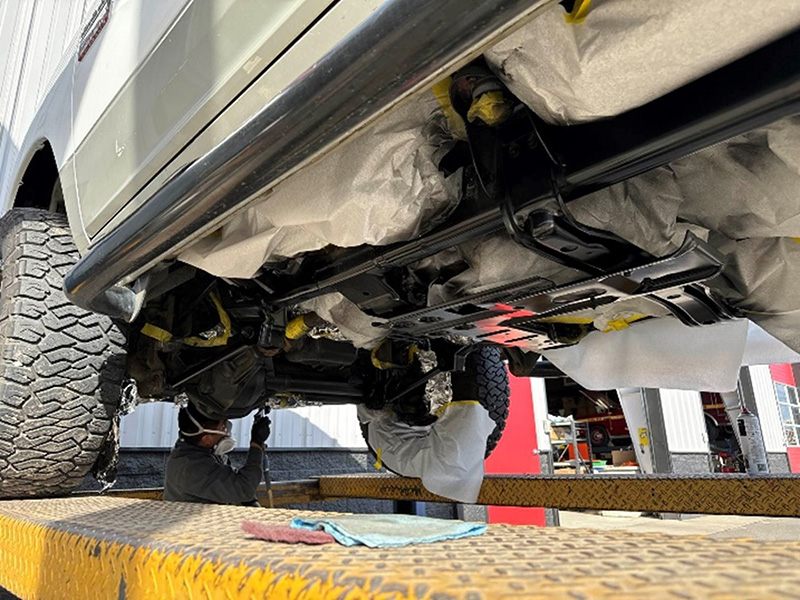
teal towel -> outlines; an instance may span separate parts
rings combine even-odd
[[[294,518],[291,523],[291,528],[311,530],[323,530],[331,535],[341,544],[346,546],[363,545],[373,548],[398,547],[420,543],[427,543],[451,539],[456,539],[483,534],[487,528],[484,524],[408,515],[349,515],[315,519],[307,518]]]

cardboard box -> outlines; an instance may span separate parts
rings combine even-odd
[[[636,454],[634,450],[627,450],[623,451],[615,450],[612,453],[612,460],[613,466],[620,466],[626,463],[630,462],[637,463]]]

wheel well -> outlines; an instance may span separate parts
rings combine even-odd
[[[53,152],[49,143],[45,140],[42,145],[33,155],[24,173],[19,186],[14,203],[15,207],[37,208],[47,210],[53,210],[51,206],[54,188],[59,181],[59,173]],[[58,212],[63,212],[63,201],[58,204]]]

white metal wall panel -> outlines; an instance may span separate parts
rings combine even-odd
[[[123,448],[159,448],[172,446],[177,438],[177,416],[178,410],[175,405],[163,402],[156,402],[138,406],[132,413],[122,418],[120,430],[120,443]]]
[[[272,432],[267,444],[273,448],[366,448],[357,418],[355,405],[341,406],[327,406],[277,410],[271,412]],[[174,444],[178,436],[177,418],[178,410],[173,404],[157,402],[138,406],[132,413],[121,420],[121,447],[126,448],[169,448]],[[253,417],[249,416],[243,419],[232,420],[233,433],[242,448],[247,445]]]
[[[779,412],[773,378],[767,365],[749,367],[755,400],[765,445],[767,452],[786,452],[786,444],[784,432]]]
[[[32,0],[4,0],[0,17],[0,54],[3,58],[2,82],[0,80],[0,172],[3,186],[10,184],[8,168],[16,159],[19,140],[15,143],[12,134],[16,106],[21,100],[19,90],[24,68],[25,51],[28,43],[33,10]],[[0,188],[0,194],[4,195],[4,190]]]
[[[660,389],[660,393],[663,415],[669,450],[675,453],[709,453],[708,439],[701,399],[699,392],[678,390]]]
[[[539,451],[551,451],[551,446],[549,432],[548,410],[545,379],[537,378],[530,379],[532,393],[533,411],[538,447]]]
[[[0,178],[0,197],[5,197],[13,175],[10,170],[16,162],[19,149],[37,109],[45,97],[57,75],[67,64],[70,55],[74,53],[83,20],[90,14],[98,0],[0,0],[0,55],[3,61],[0,70]]]

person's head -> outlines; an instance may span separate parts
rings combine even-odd
[[[229,431],[230,423],[226,420],[220,420],[208,417],[200,412],[193,404],[189,403],[186,407],[179,409],[178,421],[181,437],[189,443],[206,448],[214,448],[224,437],[230,437]]]

